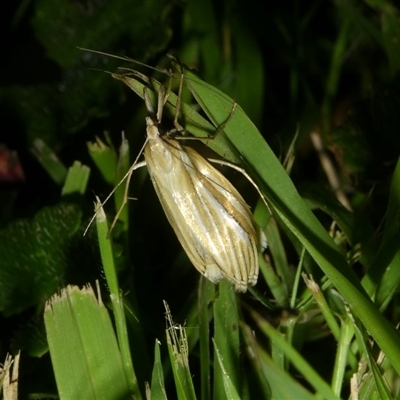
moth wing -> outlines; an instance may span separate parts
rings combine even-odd
[[[158,146],[146,146],[144,153],[149,174],[158,197],[169,222],[188,256],[197,270],[205,276],[207,267],[212,271],[210,278],[214,283],[218,282],[223,277],[216,264],[214,267],[207,258],[207,254],[197,242],[196,231],[190,228],[193,226],[192,217],[198,207],[198,200],[196,192],[193,188],[193,182],[188,174],[187,167],[180,158],[184,151],[176,140],[159,138],[162,142],[162,147]],[[183,205],[178,199],[178,194],[183,190],[185,194],[185,202]]]
[[[145,148],[145,156],[150,176],[165,213],[179,240],[197,270],[215,283],[223,277],[234,284],[238,291],[246,291],[248,284],[255,285],[258,275],[258,244],[255,224],[248,206],[238,192],[228,180],[193,149],[181,146],[176,140],[168,139],[162,139],[167,149],[168,157],[160,163],[161,154],[155,154],[155,147],[149,146]]]
[[[194,150],[184,147],[191,160],[201,185],[197,185],[197,196],[203,200],[204,209],[208,212],[209,216],[207,220],[211,225],[204,224],[205,229],[215,229],[214,239],[218,243],[210,247],[209,242],[203,244],[214,257],[225,278],[235,284],[237,290],[246,291],[248,283],[254,285],[257,281],[259,268],[258,259],[258,251],[259,247],[258,238],[258,230],[249,207],[240,194],[224,175],[217,170]]]

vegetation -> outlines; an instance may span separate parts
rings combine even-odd
[[[382,399],[395,399],[399,397],[400,341],[396,328],[399,318],[400,192],[399,133],[400,10],[391,1],[375,0],[264,2],[225,1],[143,1],[103,0],[78,2],[27,0],[8,8],[9,22],[4,32],[0,101],[3,131],[0,142],[0,359],[6,360],[1,376],[4,399],[13,398],[10,389],[18,389],[19,398],[103,399],[210,399]],[[133,172],[129,186],[129,200],[108,237],[109,228],[123,200],[125,187],[121,185],[84,235],[94,211],[93,202],[105,199],[125,174],[144,143],[146,110],[142,98],[145,85],[155,100],[160,82],[171,91],[163,122],[167,130],[173,127],[181,74],[184,78],[179,122],[190,135],[215,139],[185,142],[206,157],[218,157],[244,168],[266,198],[268,208],[244,176],[223,166],[223,171],[251,205],[257,222],[267,235],[268,245],[261,258],[258,284],[243,294],[235,293],[230,283],[211,284],[192,267],[164,215],[144,167]],[[8,354],[17,355],[13,380],[6,374],[10,369]],[[125,55],[155,68],[128,61]]]

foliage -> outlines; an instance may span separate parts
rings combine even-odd
[[[0,106],[4,130],[0,142],[0,264],[1,358],[22,348],[19,387],[21,397],[64,394],[78,380],[68,372],[75,351],[69,349],[60,375],[54,342],[58,326],[69,327],[71,346],[83,346],[86,328],[91,336],[101,329],[110,344],[103,355],[100,341],[88,339],[76,359],[85,370],[85,383],[92,382],[92,398],[101,397],[104,376],[126,375],[115,393],[152,398],[347,398],[357,392],[360,399],[397,398],[400,342],[394,327],[398,320],[399,248],[400,148],[399,133],[400,9],[388,0],[280,2],[209,1],[64,1],[26,0],[7,9],[10,19],[4,35]],[[83,233],[93,213],[94,192],[103,200],[119,180],[142,146],[145,134],[143,84],[156,93],[159,80],[172,89],[165,115],[174,118],[181,68],[185,78],[179,122],[193,136],[211,136],[229,118],[217,138],[195,148],[207,157],[212,148],[218,155],[239,165],[256,181],[271,209],[267,209],[241,175],[223,169],[252,207],[257,222],[267,235],[269,245],[260,261],[259,283],[246,294],[237,295],[225,281],[214,287],[193,269],[169,226],[143,168],[134,172],[129,186],[130,202],[107,240],[108,222],[97,218],[98,239],[92,226],[85,237]],[[47,338],[42,317],[47,299],[68,285],[95,285],[100,279],[96,302],[91,290],[71,287],[45,308]],[[110,358],[113,349],[112,375],[105,368],[99,378],[90,366],[93,359]],[[156,67],[157,71],[120,59],[82,50],[78,47],[129,57]],[[114,218],[125,188],[119,187],[114,205],[109,202],[103,207],[110,221]],[[182,67],[164,56],[169,52],[189,67]],[[81,298],[83,311],[94,317],[86,325],[79,308]],[[100,299],[112,310],[112,323]],[[233,98],[239,105],[229,119]],[[125,68],[141,71],[142,80]]]

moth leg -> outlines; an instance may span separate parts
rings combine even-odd
[[[226,120],[218,127],[216,131],[212,137],[206,138],[206,140],[215,140],[219,134],[223,131],[232,118],[237,107],[237,105],[236,100],[233,104],[229,114]]]
[[[232,118],[237,107],[237,103],[235,101],[232,106],[231,110],[227,118],[217,129],[213,135],[214,136],[204,137],[193,137],[183,136],[179,137],[179,136],[175,137],[175,139],[180,140],[193,140],[208,141],[212,141],[216,139],[220,133],[224,130],[226,126]]]
[[[244,169],[236,165],[226,161],[217,159],[208,158],[208,161],[218,164],[227,166],[243,174],[246,178],[253,186],[256,189],[267,208],[272,216],[272,212],[264,195],[256,183]]]
[[[182,68],[180,68],[180,74],[179,86],[176,104],[175,110],[174,121],[173,121],[175,128],[178,132],[183,132],[184,128],[179,124],[178,119],[180,111],[181,105],[181,100],[183,85],[184,78],[184,74],[182,70]]]

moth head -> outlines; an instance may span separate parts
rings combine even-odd
[[[157,125],[157,123],[156,125],[151,117],[146,117],[146,121],[147,129],[146,128],[147,135],[149,139],[155,139],[159,137],[160,135],[159,129]]]

